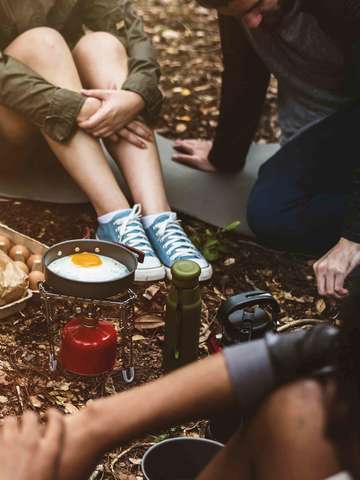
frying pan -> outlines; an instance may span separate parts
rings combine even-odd
[[[43,257],[45,278],[46,283],[50,288],[63,295],[92,299],[104,299],[112,297],[121,293],[130,288],[134,281],[134,277],[138,262],[142,263],[144,259],[144,253],[134,248],[120,244],[104,241],[88,239],[78,239],[61,242],[49,248]],[[91,281],[91,269],[89,269],[89,281],[80,281],[67,279],[51,271],[48,267],[55,259],[83,252],[88,252],[106,256],[116,260],[128,267],[129,273],[119,279],[110,281],[100,282]]]

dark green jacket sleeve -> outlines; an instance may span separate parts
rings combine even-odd
[[[244,167],[248,151],[256,131],[260,118],[270,78],[270,73],[251,45],[245,31],[234,18],[220,15],[219,20],[220,33],[224,67],[222,75],[222,82],[220,100],[220,112],[218,126],[209,159],[212,164],[220,171],[229,173],[239,171]]]
[[[121,88],[138,93],[144,99],[145,107],[143,114],[146,121],[151,124],[155,123],[159,115],[162,103],[162,95],[158,86],[160,71],[156,58],[156,53],[149,38],[144,31],[143,22],[141,18],[136,12],[132,4],[132,0],[82,0],[81,8],[84,24],[94,31],[106,31],[115,35],[125,46],[129,57],[128,64],[129,73],[127,78]]]
[[[15,111],[29,120],[29,122],[41,129],[50,137],[54,140],[59,142],[63,142],[69,139],[76,129],[76,118],[85,100],[83,96],[76,92],[54,86],[24,64],[12,57],[0,52],[0,103]]]

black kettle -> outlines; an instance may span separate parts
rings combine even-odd
[[[217,317],[223,328],[222,345],[226,346],[263,337],[267,331],[274,330],[277,324],[277,320],[280,310],[279,304],[271,294],[267,292],[259,290],[243,293],[231,297],[222,304],[218,311]],[[271,306],[271,315],[262,307]],[[256,307],[250,310],[249,307]]]

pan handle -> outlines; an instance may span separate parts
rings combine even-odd
[[[118,244],[123,247],[126,250],[130,252],[135,254],[138,258],[138,262],[141,263],[145,262],[144,261],[145,253],[133,247],[120,243]],[[89,227],[86,227],[84,233],[83,238],[86,239],[90,239],[91,237],[91,231]]]
[[[126,250],[137,255],[139,264],[144,262],[145,253],[140,250],[139,250],[136,248],[120,243],[118,244]]]

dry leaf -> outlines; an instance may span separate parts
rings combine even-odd
[[[194,87],[194,91],[196,92],[200,92],[208,90],[210,87],[210,85],[208,84],[204,85]]]
[[[226,300],[227,300],[225,296],[221,293],[219,289],[215,287],[213,287],[213,290],[214,292],[220,299],[225,301]]]
[[[189,122],[193,119],[191,117],[187,115],[182,115],[184,116],[177,116],[176,119],[183,122]]]
[[[170,55],[174,55],[178,54],[178,49],[173,47],[170,47],[166,49],[166,52]]]
[[[79,411],[77,407],[70,403],[66,403],[65,405],[64,403],[65,412],[71,414],[77,413]]]
[[[134,335],[132,338],[132,339],[134,342],[139,341],[145,340],[145,337],[141,335]]]
[[[141,463],[141,459],[139,458],[129,458],[129,460],[132,464],[136,465],[140,465]]]
[[[171,90],[175,93],[178,93],[185,97],[191,95],[191,93],[192,93],[190,89],[181,87],[176,87]]]
[[[165,326],[165,323],[160,316],[152,315],[144,315],[135,319],[135,327],[140,330],[149,330],[154,329]]]
[[[0,371],[0,384],[5,386],[9,385],[9,382],[7,381],[7,377],[5,372],[1,370]]]
[[[120,472],[119,475],[119,480],[136,480],[137,477],[134,475],[130,475],[123,473]]]
[[[319,314],[323,313],[324,312],[326,308],[326,304],[324,300],[323,299],[319,299],[316,303],[316,309]]]
[[[163,38],[167,40],[174,40],[179,38],[180,34],[179,32],[173,30],[167,29],[169,30],[164,30],[161,35],[162,35]]]
[[[30,400],[33,407],[36,408],[41,408],[43,404],[37,396],[30,396]]]
[[[181,91],[181,95],[183,96],[187,96],[191,95],[191,90],[190,90],[187,88],[183,88]]]
[[[301,297],[297,297],[293,295],[289,292],[283,292],[283,296],[286,300],[298,302],[296,303],[305,303],[305,299]]]
[[[70,388],[70,384],[68,383],[63,383],[57,386],[58,391],[59,390],[62,391],[68,391]]]
[[[233,258],[227,258],[226,260],[225,258],[224,264],[225,266],[229,266],[234,264],[235,263],[235,259]]]
[[[154,284],[147,288],[143,294],[143,297],[150,301],[151,300],[155,297],[155,296],[160,290],[160,286],[155,284]]]
[[[7,403],[8,402],[8,398],[5,396],[0,395],[0,403],[3,404]]]
[[[182,133],[186,131],[187,129],[187,125],[183,123],[180,123],[176,125],[176,132],[178,133]]]

